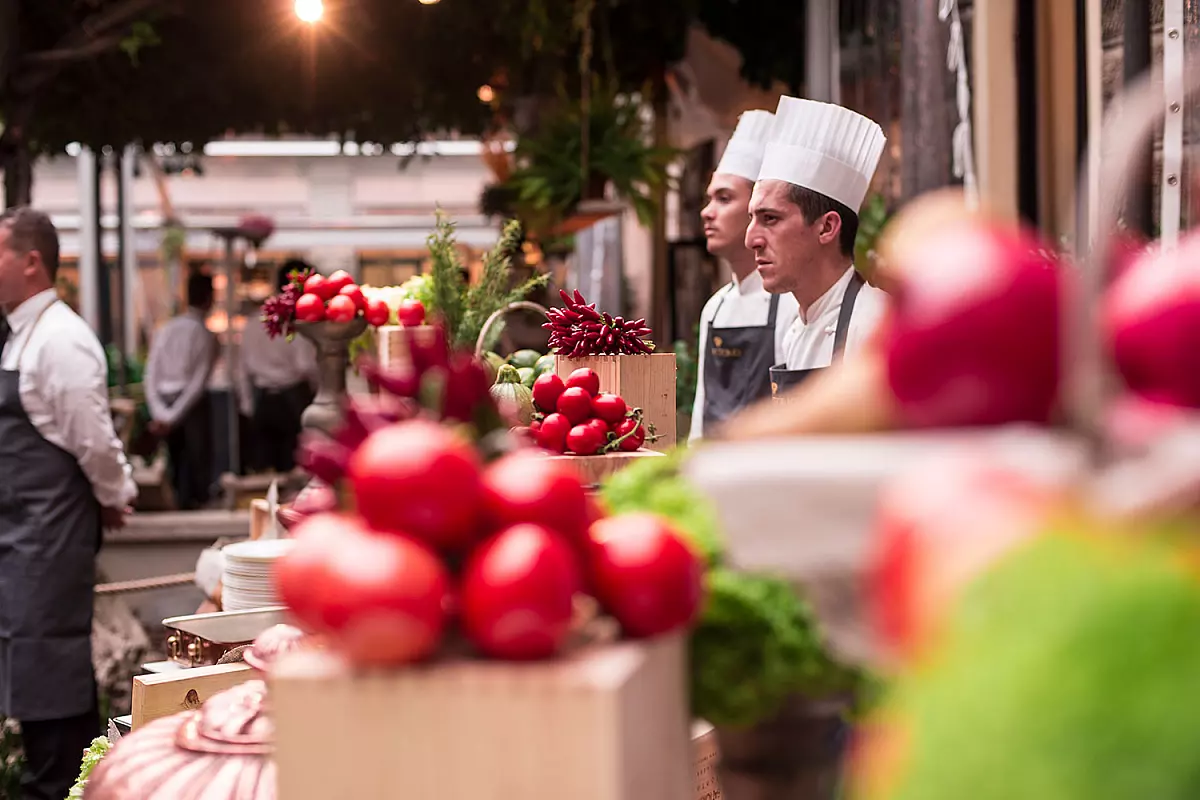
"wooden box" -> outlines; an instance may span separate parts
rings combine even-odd
[[[583,648],[552,662],[525,664],[482,661],[450,661],[381,673],[352,675],[329,654],[296,653],[279,660],[269,680],[276,729],[276,759],[281,800],[327,800],[331,798],[433,798],[451,800],[691,800],[695,795],[694,757],[686,684],[686,639],[680,635],[647,642],[628,642]]]
[[[132,725],[135,730],[149,722],[184,711],[196,709],[214,695],[258,677],[258,673],[245,663],[229,664],[178,670],[161,673],[138,676],[133,679],[132,710]]]
[[[596,356],[574,359],[556,355],[556,373],[564,379],[577,368],[591,368],[598,374],[602,391],[621,395],[630,406],[643,409],[646,421],[654,425],[659,438],[654,444],[647,443],[647,447],[661,452],[673,448],[677,440],[676,373],[676,357],[674,353],[657,353],[646,356]]]
[[[421,326],[410,328],[406,328],[399,326],[383,326],[376,330],[378,357],[379,363],[383,368],[399,371],[407,370],[411,365],[411,356],[408,344],[408,335],[418,337],[421,342],[433,342],[434,328],[430,326]]]
[[[652,457],[665,457],[662,453],[643,448],[633,452],[617,452],[596,456],[558,455],[550,455],[546,457],[566,464],[577,472],[587,485],[592,486],[599,484],[607,477],[634,463],[643,458]]]

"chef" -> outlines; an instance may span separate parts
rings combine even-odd
[[[800,312],[784,340],[785,359],[769,369],[773,394],[795,386],[859,348],[876,329],[886,310],[887,294],[867,284],[852,265],[859,212],[887,141],[881,128],[873,121],[841,106],[784,96],[779,103],[750,205],[751,218],[744,244],[754,252],[758,271],[767,292],[791,294]]]
[[[770,367],[784,360],[783,339],[797,317],[797,304],[790,294],[768,294],[756,269],[754,252],[745,248],[749,204],[774,117],[770,111],[754,110],[743,114],[706,191],[708,202],[701,214],[709,252],[727,262],[732,272],[732,280],[713,295],[703,309],[700,322],[700,358],[690,440],[700,440],[707,430],[742,408],[770,395]]]
[[[83,751],[101,732],[91,645],[96,552],[100,548],[102,527],[120,528],[137,489],[113,426],[107,388],[107,362],[100,344],[85,322],[56,297],[55,280],[59,262],[59,240],[54,226],[47,215],[23,207],[0,215],[0,303],[10,328],[0,347],[0,713],[21,723],[26,761],[21,787],[24,800],[64,800],[77,776]]]

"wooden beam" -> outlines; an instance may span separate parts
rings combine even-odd
[[[1077,98],[1076,11],[1073,3],[1056,2],[1038,4],[1038,66],[1039,188],[1040,223],[1046,236],[1056,242],[1065,237],[1073,241],[1076,225],[1074,212],[1078,162],[1077,155]]]
[[[974,124],[981,207],[1003,218],[1014,220],[1018,219],[1017,79],[1015,39],[1016,13],[1016,0],[976,0],[974,8],[972,69],[974,89]]]

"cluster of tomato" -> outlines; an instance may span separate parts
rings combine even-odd
[[[346,270],[339,270],[328,276],[314,274],[306,279],[303,286],[303,292],[296,302],[295,315],[298,322],[313,323],[325,321],[339,323],[348,323],[361,316],[373,327],[388,325],[392,311],[384,300],[377,298],[368,298]],[[425,308],[416,300],[404,302],[398,312],[401,325],[421,325],[425,317]]]
[[[528,448],[484,466],[476,449],[452,428],[422,419],[394,424],[373,432],[354,452],[345,478],[354,498],[355,513],[327,513],[311,516],[294,529],[295,547],[276,564],[275,579],[279,595],[306,630],[329,637],[352,662],[362,665],[399,665],[434,655],[454,626],[483,654],[508,661],[550,658],[560,650],[573,624],[577,595],[590,593],[630,637],[654,637],[691,624],[702,600],[702,562],[686,541],[667,521],[652,515],[604,516],[573,470]]]
[[[566,381],[552,372],[537,377],[532,390],[533,401],[538,414],[529,427],[534,439],[541,448],[560,454],[565,453],[587,456],[618,450],[632,452],[642,447],[646,440],[646,426],[639,410],[630,408],[620,395],[600,392],[600,381],[596,372],[586,367],[571,372]]]

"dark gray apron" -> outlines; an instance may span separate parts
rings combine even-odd
[[[850,324],[857,297],[866,281],[856,270],[844,293],[834,336],[834,344],[831,365],[839,362],[843,355],[849,331]],[[828,368],[815,368],[799,370],[788,370],[785,365],[775,365],[769,369],[772,396],[777,397],[787,390],[799,385],[813,375]]]
[[[779,296],[771,295],[768,318],[765,326],[710,328],[704,366],[704,400],[703,418],[705,427],[722,422],[739,410],[770,394],[770,369],[775,359],[775,333]],[[713,317],[714,323],[724,302],[730,291],[737,291],[731,286],[721,297]]]
[[[0,715],[31,722],[70,718],[87,713],[96,701],[91,642],[96,555],[101,541],[100,510],[89,481],[72,455],[44,439],[31,422],[19,397],[19,371],[0,371]]]

